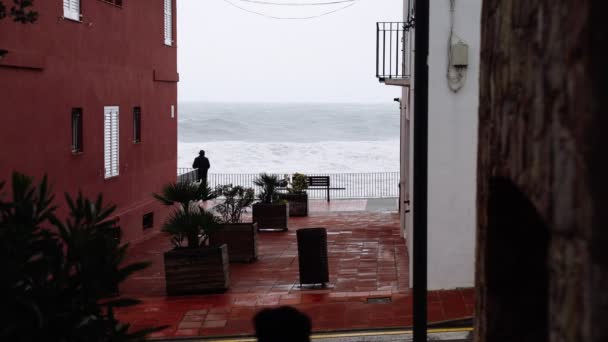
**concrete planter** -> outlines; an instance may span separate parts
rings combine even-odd
[[[252,211],[253,221],[258,224],[258,230],[278,230],[287,231],[288,227],[289,209],[289,204],[275,204],[257,203],[252,206]]]
[[[293,194],[280,194],[278,198],[288,201],[289,205],[289,216],[308,216],[308,193],[301,193],[297,194]]]
[[[222,224],[221,227],[210,235],[210,244],[217,246],[226,244],[228,248],[229,262],[251,262],[257,259],[258,254],[257,231],[257,223],[229,223],[227,224]]]
[[[180,295],[215,292],[222,292],[228,289],[229,285],[229,266],[228,247],[224,244],[218,247],[190,248],[178,248],[164,253],[165,274],[166,282],[166,291],[168,295]]]

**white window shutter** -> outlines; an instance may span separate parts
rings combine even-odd
[[[172,0],[164,0],[164,41],[165,45],[171,46],[173,41],[172,30]]]
[[[63,0],[64,17],[73,20],[75,20],[79,21],[80,19],[80,0]]]
[[[111,178],[111,169],[112,165],[111,156],[111,131],[112,113],[110,107],[105,107],[104,110],[104,178]]]
[[[112,128],[112,155],[113,159],[112,170],[112,176],[119,176],[119,110],[117,106],[113,114]]]
[[[105,106],[104,111],[104,177],[109,178],[114,177],[119,175],[119,107],[115,106]]]

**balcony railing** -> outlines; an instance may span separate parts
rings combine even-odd
[[[331,187],[344,188],[346,190],[331,190],[331,199],[377,198],[393,198],[399,196],[399,172],[376,172],[374,173],[307,173],[306,176],[330,176]],[[208,176],[208,185],[213,188],[218,185],[231,184],[254,188],[257,196],[260,189],[254,186],[253,181],[260,174],[220,174],[210,173]],[[178,181],[196,181],[196,170],[187,168],[178,168]],[[326,195],[326,190],[315,190],[309,189],[307,192],[310,199],[323,199]],[[283,174],[277,174],[281,179],[290,176]]]
[[[410,59],[412,46],[410,36],[410,30],[413,26],[413,20],[406,22],[377,22],[376,67],[376,77],[382,82],[388,83],[395,80],[408,81],[411,75],[411,66]],[[400,83],[394,83],[399,85]]]

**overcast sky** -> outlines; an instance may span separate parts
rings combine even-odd
[[[246,102],[250,101],[321,102],[389,102],[400,94],[398,88],[382,85],[375,79],[375,22],[380,21],[402,21],[402,0],[360,0],[345,10],[311,20],[277,20],[259,16],[239,10],[223,0],[177,0],[178,37],[179,101],[217,101]],[[241,0],[228,0],[248,9],[283,17],[313,16],[345,5],[321,6],[271,6],[247,3]],[[320,2],[328,0],[272,0],[276,2]]]

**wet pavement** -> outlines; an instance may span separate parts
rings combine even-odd
[[[221,294],[166,297],[162,254],[172,248],[169,239],[160,233],[132,246],[128,261],[152,260],[152,267],[130,278],[120,290],[125,295],[143,299],[140,306],[119,310],[118,317],[133,324],[135,329],[168,324],[168,329],[152,335],[157,338],[209,336],[247,336],[253,333],[251,321],[255,313],[263,308],[282,305],[293,306],[309,315],[313,322],[313,332],[347,331],[356,329],[404,328],[412,324],[412,295],[408,283],[408,255],[405,242],[398,229],[398,214],[384,211],[365,212],[367,204],[356,200],[350,202],[332,201],[333,208],[328,206],[326,212],[312,212],[309,217],[289,218],[289,231],[259,233],[259,260],[249,264],[230,264],[231,287],[227,292]],[[328,246],[330,277],[330,286],[325,289],[299,288],[296,230],[305,227],[325,227],[328,232]],[[431,323],[473,316],[474,301],[472,288],[429,292],[428,312]],[[383,335],[379,341],[390,341],[391,335]]]

